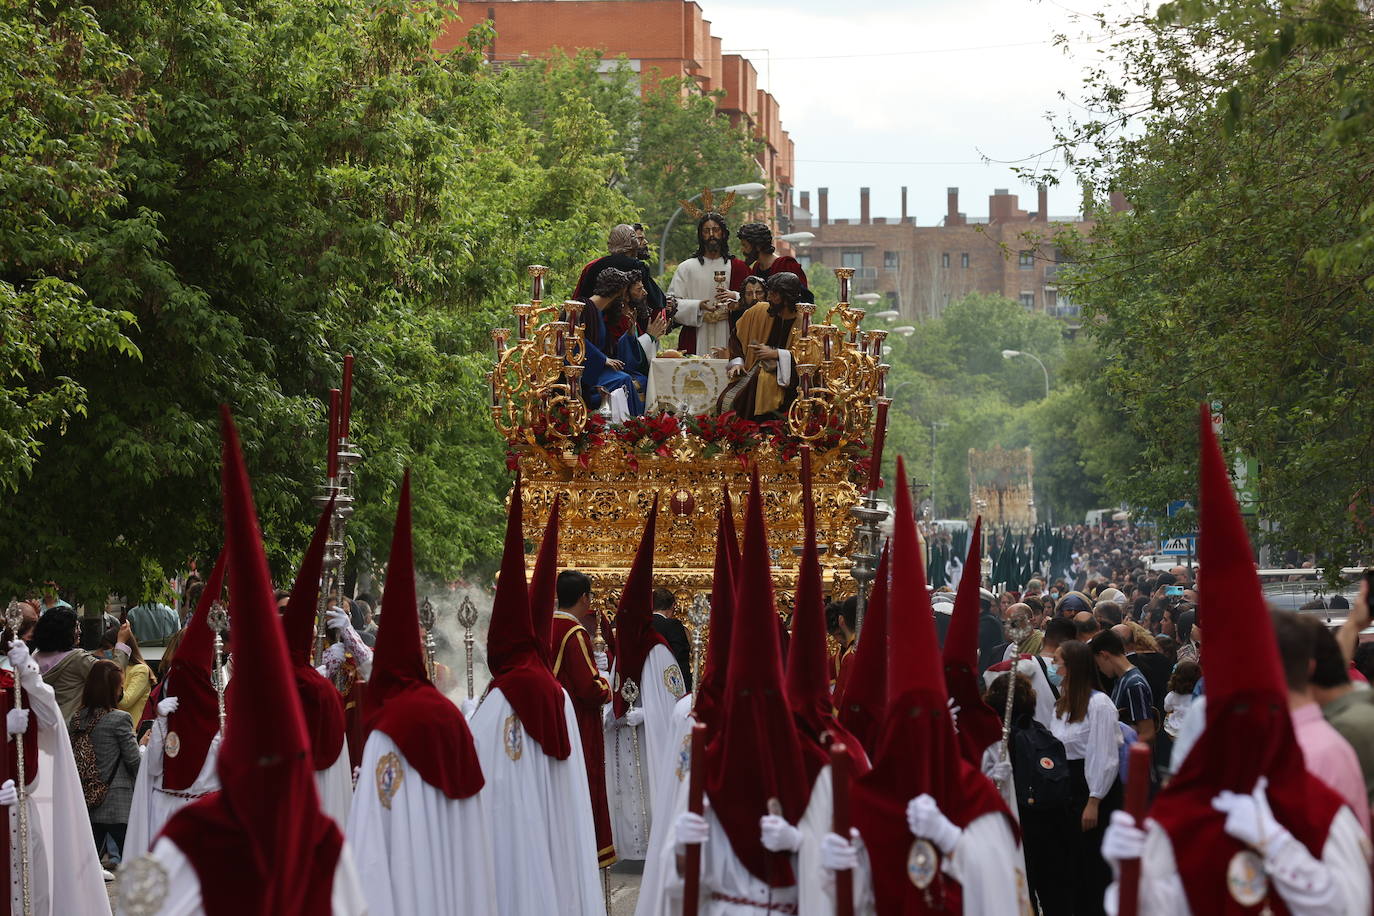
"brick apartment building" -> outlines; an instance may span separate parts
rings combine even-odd
[[[870,216],[869,188],[860,188],[860,218],[856,221],[828,218],[828,190],[818,188],[814,214],[809,192],[803,191],[794,213],[794,229],[812,231],[816,236],[804,253],[807,262],[856,268],[854,291],[879,293],[887,301],[874,307],[897,309],[904,319],[919,320],[940,315],[946,305],[973,291],[1000,295],[1021,302],[1026,308],[1063,318],[1072,326],[1078,323],[1079,308],[1060,293],[1055,282],[1060,260],[1052,238],[1058,226],[1072,226],[1085,234],[1093,224],[1079,216],[1048,216],[1046,191],[1041,187],[1036,211],[1020,210],[1018,196],[1000,188],[989,197],[987,217],[969,217],[959,209],[958,188],[948,188],[948,212],[939,225],[920,226],[906,213],[907,189],[902,187],[902,215],[896,219]],[[1114,200],[1113,207],[1124,207],[1124,201]]]
[[[583,48],[602,50],[608,62],[623,56],[646,90],[666,77],[689,77],[704,91],[725,90],[717,110],[727,114],[735,124],[746,123],[764,145],[758,159],[763,180],[774,192],[772,211],[777,225],[790,225],[794,180],[794,145],[782,125],[777,99],[758,86],[758,71],[745,56],[723,53],[721,39],[714,36],[700,6],[691,0],[463,0],[452,4],[459,18],[435,46],[444,51],[460,43],[469,27],[484,20],[492,20],[497,36],[489,57],[497,63],[547,55],[556,48],[571,53]],[[684,197],[701,189],[681,189]],[[740,182],[754,180],[752,176],[740,176]]]

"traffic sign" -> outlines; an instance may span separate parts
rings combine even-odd
[[[1196,554],[1196,534],[1162,539],[1158,553],[1165,556],[1187,556]]]

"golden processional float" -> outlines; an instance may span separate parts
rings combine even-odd
[[[542,299],[546,266],[530,266],[530,301],[513,306],[515,327],[492,330],[496,363],[490,377],[490,413],[508,445],[508,464],[521,472],[526,542],[538,542],[554,497],[562,497],[558,566],[575,567],[594,578],[598,598],[613,613],[653,499],[659,499],[654,584],[671,590],[699,628],[711,586],[722,485],[728,484],[735,523],[741,526],[752,465],[759,469],[780,612],[790,611],[804,533],[801,481],[801,450],[811,449],[818,541],[825,584],[834,598],[860,594],[861,603],[875,574],[880,545],[878,526],[888,513],[877,505],[878,468],[890,399],[883,395],[888,366],[881,362],[886,331],[860,328],[865,313],[848,302],[853,269],[836,269],[841,299],[814,323],[815,305],[799,303],[798,391],[784,421],[754,422],[684,401],[675,407],[661,395],[647,413],[614,425],[583,402],[580,381],[585,351],[580,300],[546,304]],[[687,371],[689,387],[723,376],[724,360],[655,358],[656,374],[720,362],[719,373]]]

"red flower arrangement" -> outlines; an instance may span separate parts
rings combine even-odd
[[[612,436],[629,447],[630,451],[642,454],[656,454],[665,457],[669,455],[668,441],[681,432],[682,425],[676,416],[666,413],[629,418],[611,432]]]

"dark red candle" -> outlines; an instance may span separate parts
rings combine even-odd
[[[340,426],[340,389],[330,389],[328,441],[327,462],[327,477],[332,480],[338,477],[338,450],[337,445]]]
[[[344,356],[340,421],[338,433],[338,439],[347,440],[350,434],[352,382],[354,357],[351,353]]]
[[[882,454],[885,438],[889,403],[884,399],[879,399],[868,482],[866,492],[876,491],[880,485],[880,475]]]

